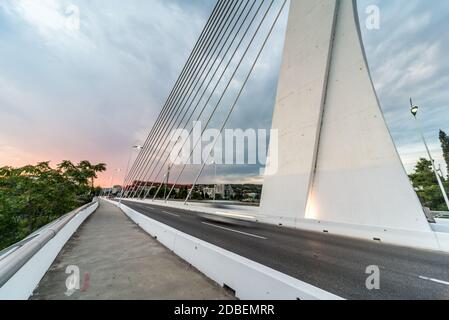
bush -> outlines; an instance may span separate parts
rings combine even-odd
[[[96,177],[96,172],[106,171],[106,166],[102,164],[93,166],[86,160],[75,166],[70,161],[65,161],[52,170],[48,162],[40,163],[35,166],[27,166],[20,168],[0,167],[0,250],[21,240],[33,232],[69,212],[91,201],[97,190],[93,188],[93,181]]]

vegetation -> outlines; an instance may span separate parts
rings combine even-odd
[[[51,168],[48,162],[40,163],[34,166],[27,166],[19,168],[6,167],[0,168],[0,250],[19,241],[35,231],[65,214],[91,201],[94,196],[99,194],[102,189],[94,187],[94,181],[98,173],[106,170],[106,164],[93,165],[87,161],[83,161],[76,165],[68,161],[64,161],[55,169]]]
[[[86,160],[74,165],[71,161],[63,161],[55,169],[50,167],[49,162],[40,163],[34,166],[31,165],[19,168],[6,167],[0,168],[0,250],[19,241],[40,228],[67,213],[91,201],[93,197],[100,194],[101,188],[94,188],[94,181],[97,177],[97,173],[105,171],[107,166],[101,163],[95,165]],[[434,210],[447,210],[443,197],[433,170],[431,161],[424,159],[420,159],[410,177],[414,187],[423,205]],[[242,200],[245,194],[251,192],[260,196],[261,186],[245,185],[232,185],[233,191],[231,199],[236,200]],[[449,169],[449,137],[442,129],[439,134],[444,158]],[[176,199],[185,199],[188,191],[187,187],[182,187],[171,196]],[[197,188],[192,195],[192,200],[199,200],[207,198],[203,191]],[[440,173],[443,183],[449,192],[449,181]],[[154,189],[149,192],[149,197],[154,196]]]
[[[410,175],[410,178],[421,202],[424,207],[428,207],[434,210],[438,210],[445,211],[447,210],[442,193],[435,175],[433,171],[432,164],[430,160],[424,159],[420,159],[415,168],[415,172]],[[446,190],[448,185],[445,180]]]
[[[447,165],[448,170],[449,168],[449,138],[447,134],[444,131],[440,130],[439,136],[442,147],[443,152],[443,156]]]
[[[446,205],[433,169],[431,161],[423,158],[421,158],[417,164],[414,173],[410,175],[410,178],[423,206],[431,208],[432,210],[441,211],[447,211],[448,209]],[[439,135],[443,151],[443,156],[449,169],[449,138],[444,131],[441,130]],[[444,177],[442,172],[439,172],[447,193],[449,190],[449,181]]]

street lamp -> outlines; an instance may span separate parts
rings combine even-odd
[[[168,184],[169,184],[170,173],[172,166],[172,165],[170,162],[167,169],[167,172],[164,177],[165,177],[165,181],[164,196],[165,202],[167,202],[166,196]]]
[[[413,105],[412,103],[411,111],[412,115],[416,118],[417,114],[419,110],[419,107],[417,106],[413,106]]]
[[[214,165],[214,193],[213,200],[215,203],[216,199],[217,185],[217,164],[215,160],[212,160],[211,165]]]
[[[123,185],[121,189],[119,204],[121,204],[123,196],[125,185],[126,181],[125,181],[128,174],[130,163],[132,156],[132,151],[135,150],[139,150],[139,151],[143,149],[143,146],[138,145],[134,145],[131,150],[130,150],[128,159],[126,169],[124,178]]]
[[[113,186],[112,188],[113,180],[113,174],[110,179],[110,184],[111,186],[107,194],[108,199],[109,198],[112,192]]]
[[[435,162],[431,155],[430,150],[426,141],[417,116],[418,115],[419,107],[415,105],[414,107],[412,99],[410,99],[411,111],[412,114],[415,119],[416,126],[418,130],[426,149],[428,155],[432,165],[432,167],[438,182],[440,188],[447,206],[449,210],[449,199],[443,184],[440,176],[438,173],[438,171],[435,166]]]
[[[114,185],[114,181],[116,174],[120,172],[122,170],[118,169],[115,169],[111,178],[111,188],[109,192],[108,197],[110,197],[111,196]]]

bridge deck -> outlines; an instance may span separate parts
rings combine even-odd
[[[99,208],[80,228],[63,249],[35,291],[32,299],[231,299],[223,289],[206,278],[159,244],[131,221],[116,207],[102,201]],[[66,281],[69,275],[65,273],[67,266],[78,266],[81,275],[80,290],[76,290],[71,296],[67,295]]]
[[[446,300],[449,296],[449,254],[431,251],[413,249],[360,240],[333,235],[286,228],[252,222],[242,224],[229,221],[225,224],[205,217],[202,213],[173,207],[164,208],[159,205],[124,200],[124,204],[153,219],[185,233],[269,267],[346,299],[429,299]],[[367,267],[375,265],[380,268],[380,290],[368,290],[366,286],[367,274]]]

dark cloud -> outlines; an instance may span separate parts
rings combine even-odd
[[[143,143],[192,49],[215,3],[211,0],[155,0],[149,1],[89,0],[43,0],[38,3],[33,0],[5,0],[0,6],[0,116],[3,125],[0,134],[0,165],[48,160],[56,161],[68,158],[75,160],[88,159],[107,162],[111,169],[119,167],[124,169],[130,150],[128,146],[138,143]],[[423,126],[439,162],[442,158],[438,149],[437,132],[439,128],[448,130],[449,80],[449,23],[447,19],[449,8],[445,1],[405,0],[359,0],[359,12],[363,23],[366,5],[378,4],[381,14],[381,29],[376,31],[362,30],[371,71],[388,124],[406,165],[410,169],[417,158],[423,154],[421,145],[408,112],[408,100],[411,95],[422,107]],[[282,52],[286,18],[284,14],[257,66],[229,123],[228,128],[270,129],[277,81]],[[259,166],[221,167],[221,179],[252,179],[259,174]],[[73,3],[80,8],[81,30],[68,32],[63,25],[66,6]],[[227,108],[223,107],[211,125],[218,128]],[[240,73],[233,87],[235,92],[245,73]],[[222,104],[229,107],[232,100],[232,91]],[[101,181],[107,182],[108,172]],[[207,172],[204,179],[212,178]]]

